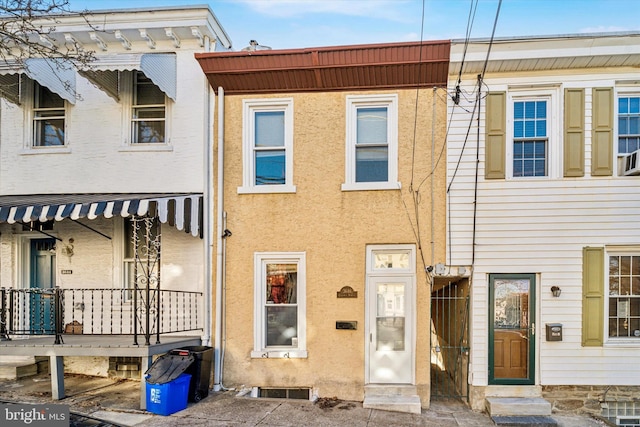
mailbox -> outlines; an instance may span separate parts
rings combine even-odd
[[[548,323],[550,324],[546,324],[546,340],[549,341],[562,341],[562,324],[558,323]]]

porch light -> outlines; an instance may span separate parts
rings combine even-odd
[[[557,286],[555,285],[551,287],[551,290],[553,297],[559,297],[561,294],[561,289]]]

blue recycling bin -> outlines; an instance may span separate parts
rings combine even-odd
[[[182,373],[175,379],[165,383],[160,384],[146,383],[146,401],[147,411],[160,415],[169,415],[182,410],[186,409],[188,397],[191,374]]]

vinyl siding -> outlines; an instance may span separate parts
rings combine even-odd
[[[582,347],[582,250],[584,246],[635,245],[640,248],[640,177],[619,177],[614,169],[612,176],[592,176],[592,88],[615,88],[615,81],[633,79],[632,69],[615,74],[595,73],[588,75],[567,72],[554,76],[531,73],[525,76],[509,75],[485,79],[486,89],[492,92],[509,91],[510,87],[533,85],[560,87],[559,94],[563,94],[565,89],[584,89],[584,177],[562,178],[562,141],[551,141],[551,156],[555,156],[557,168],[552,178],[485,179],[484,118],[479,134],[470,113],[473,99],[463,100],[460,108],[454,107],[447,140],[448,206],[448,263],[452,265],[469,265],[473,257],[474,192],[476,153],[476,135],[480,134],[480,143],[475,240],[475,261],[472,280],[471,335],[471,359],[472,385],[488,385],[488,273],[537,273],[537,294],[536,385],[632,385],[640,383],[640,366],[636,363],[640,345],[615,346],[606,342],[600,347]],[[546,342],[544,334],[544,323],[563,323],[563,342]],[[463,92],[474,93],[475,75],[463,79]],[[559,100],[560,111],[551,112],[559,128],[563,129],[563,100]],[[560,298],[553,298],[549,289],[556,284],[563,290]],[[448,107],[451,116],[453,104],[450,99]],[[450,88],[456,84],[451,77]]]

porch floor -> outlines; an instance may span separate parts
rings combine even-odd
[[[10,356],[48,356],[50,360],[49,367],[51,375],[51,382],[52,398],[56,401],[65,397],[64,384],[64,368],[63,357],[68,356],[141,357],[140,409],[146,409],[146,382],[142,377],[151,365],[153,360],[153,356],[166,353],[172,349],[184,347],[201,345],[201,336],[161,335],[159,344],[155,344],[156,338],[152,337],[150,346],[144,344],[144,336],[138,336],[138,345],[135,345],[133,335],[63,335],[63,343],[54,345],[55,337],[51,336],[42,336],[23,338],[22,337],[0,342],[0,354]]]

